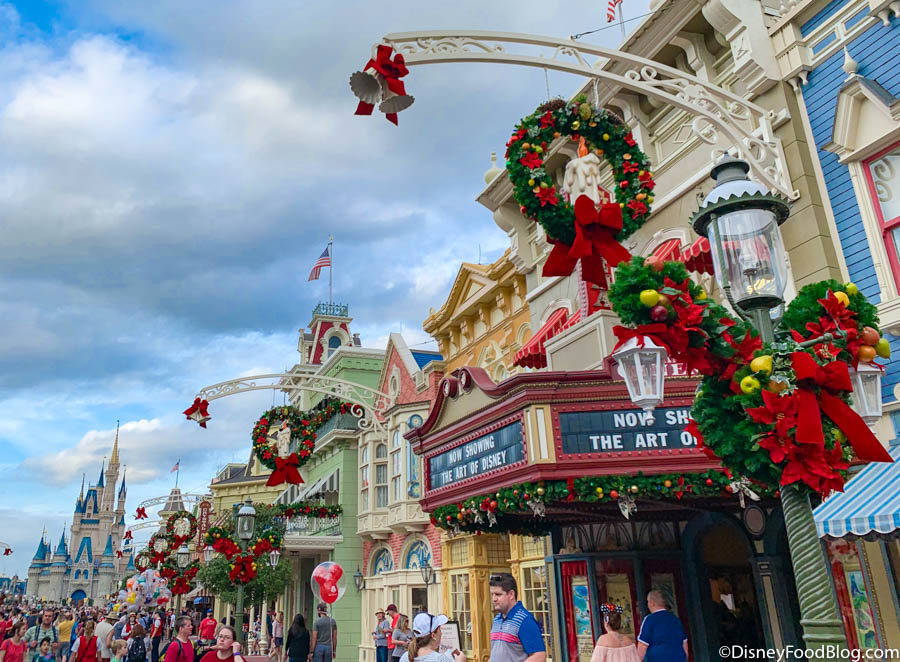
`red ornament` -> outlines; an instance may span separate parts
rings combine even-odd
[[[654,271],[661,272],[664,266],[664,262],[660,256],[652,255],[644,259],[644,265],[654,270]]]
[[[619,495],[618,491],[616,490],[611,490],[609,493],[610,498],[614,500],[618,499]]]
[[[660,305],[657,305],[650,309],[649,314],[650,319],[655,322],[665,322],[668,318],[669,314],[669,310],[664,306]]]
[[[707,486],[713,486],[714,482],[711,478],[707,478],[705,482]]]

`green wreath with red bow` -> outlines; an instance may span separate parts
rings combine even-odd
[[[290,405],[275,406],[263,413],[254,426],[252,431],[253,451],[261,463],[272,471],[266,486],[276,486],[284,483],[299,484],[303,482],[298,469],[307,463],[315,447],[316,430],[336,415],[350,413],[359,406],[333,399],[327,401],[315,411],[303,412]],[[291,430],[291,443],[297,442],[297,450],[286,457],[280,457],[268,437],[270,427],[279,424],[288,426]]]
[[[607,288],[603,259],[612,268],[631,256],[620,243],[643,225],[649,216],[655,184],[647,156],[641,150],[628,127],[606,110],[595,109],[583,95],[574,101],[566,102],[559,99],[544,104],[518,124],[507,145],[506,168],[522,213],[542,225],[553,248],[543,268],[543,276],[566,276],[572,273],[578,260],[582,261],[583,279]],[[583,139],[585,152],[605,159],[612,169],[615,181],[614,200],[597,207],[586,195],[570,202],[556,187],[544,163],[552,142],[563,137],[579,142]]]
[[[153,565],[151,561],[151,554],[146,550],[142,550],[133,559],[134,566],[138,573],[142,573]]]
[[[170,557],[162,563],[159,570],[160,576],[168,580],[170,589],[174,595],[185,594],[192,590],[193,586],[193,581],[198,573],[201,565],[196,561],[192,561],[187,567],[183,569],[178,566],[174,559]]]
[[[863,420],[850,406],[853,388],[850,373],[860,361],[870,363],[879,355],[889,356],[889,347],[878,332],[876,310],[852,283],[825,281],[805,286],[787,307],[776,343],[764,343],[750,324],[731,316],[725,308],[709,299],[701,287],[691,281],[683,263],[651,261],[636,257],[616,269],[616,280],[608,293],[612,307],[626,326],[614,327],[620,345],[634,337],[642,344],[649,339],[666,349],[669,357],[703,376],[688,428],[708,455],[755,484],[770,486],[799,484],[823,496],[842,490],[850,460],[855,457],[865,461],[893,461]]]
[[[166,534],[170,541],[170,548],[176,549],[189,540],[196,536],[197,530],[197,519],[193,514],[185,510],[181,510],[172,514],[167,518],[166,529]],[[175,523],[183,519],[187,520],[189,524],[189,532],[187,536],[178,536],[175,532]]]
[[[206,534],[205,543],[215,551],[222,554],[229,562],[229,576],[232,582],[246,584],[254,579],[257,574],[257,559],[264,554],[276,550],[280,550],[283,540],[281,535],[276,529],[266,529],[244,552],[234,539],[231,532],[222,527],[211,527]]]
[[[169,557],[173,548],[171,539],[164,533],[156,533],[151,536],[148,542],[147,550],[150,564],[155,565],[162,563]]]

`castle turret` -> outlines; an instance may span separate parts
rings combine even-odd
[[[63,531],[56,549],[53,555],[54,564],[61,560],[64,564],[68,554],[67,545],[65,537],[65,531]]]
[[[44,561],[46,557],[48,552],[48,546],[45,541],[43,533],[36,552],[32,560],[34,562],[40,562]]]
[[[119,453],[118,448],[119,436],[118,421],[117,426],[116,434],[108,465],[105,474],[106,479],[105,484],[109,486],[108,493],[105,489],[102,498],[102,511],[105,512],[113,511],[115,507],[115,488],[118,481],[119,469]]]

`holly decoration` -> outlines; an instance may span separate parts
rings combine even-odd
[[[584,235],[603,232],[614,228],[613,243],[623,241],[643,225],[649,216],[655,184],[647,156],[640,149],[627,126],[604,109],[595,109],[583,95],[572,101],[554,100],[542,105],[518,124],[507,145],[506,168],[522,213],[541,225],[558,253],[564,248],[570,258],[586,257],[590,249],[571,250],[577,240],[584,248]],[[557,190],[550,173],[545,166],[545,159],[553,142],[564,137],[577,142],[583,138],[586,151],[606,160],[613,172],[615,183],[610,211],[605,204],[597,212],[589,198],[585,197],[591,204],[580,210],[576,200],[567,201],[565,193]],[[627,259],[628,252],[617,244],[608,255],[622,255],[621,259]],[[617,218],[613,220],[607,216],[613,210]],[[556,260],[548,258],[548,263],[559,263],[561,256]]]
[[[260,463],[273,471],[266,485],[278,485],[286,482],[295,484],[303,482],[296,470],[307,463],[315,447],[316,430],[337,414],[346,414],[352,411],[354,405],[336,400],[328,400],[316,410],[307,412],[301,411],[290,405],[277,406],[267,410],[258,420],[252,430],[253,450]],[[297,451],[286,458],[279,457],[276,447],[271,444],[268,436],[270,427],[285,424],[291,429],[291,441],[297,443]]]
[[[693,420],[687,429],[695,435],[709,457],[718,459],[738,475],[767,486],[799,484],[823,496],[842,489],[852,454],[866,461],[892,461],[861,418],[849,406],[852,388],[848,370],[860,361],[873,361],[880,338],[875,307],[857,290],[831,280],[805,286],[787,308],[781,325],[785,330],[775,343],[763,343],[755,330],[706,297],[705,291],[690,280],[683,264],[674,261],[659,264],[637,257],[619,266],[608,296],[614,310],[626,326],[613,329],[621,343],[632,338],[650,339],[667,350],[669,357],[704,376],[692,409]],[[650,308],[649,290],[655,290],[661,298]],[[665,317],[653,312],[660,306],[665,309]],[[835,336],[830,342],[822,338],[826,332]]]
[[[197,532],[197,521],[195,516],[187,511],[183,510],[174,513],[167,518],[166,529],[166,534],[170,542],[170,548],[176,549],[189,540],[195,537]],[[175,533],[175,528],[176,522],[183,519],[187,520],[189,524],[189,532],[187,536],[180,536]]]
[[[550,504],[570,502],[599,503],[616,503],[622,495],[641,500],[678,499],[690,499],[724,496],[735,479],[729,471],[711,470],[696,474],[622,475],[597,476],[511,485],[493,493],[470,497],[461,502],[436,508],[432,513],[431,524],[449,531],[507,533],[519,535],[546,535],[554,524],[553,518],[536,515]],[[754,490],[760,494],[770,494],[771,490],[763,486],[754,486]],[[535,514],[533,519],[521,518],[522,513]]]

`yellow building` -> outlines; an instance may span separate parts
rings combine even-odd
[[[513,364],[515,356],[532,336],[531,318],[527,301],[525,276],[517,272],[508,250],[497,260],[488,266],[463,262],[445,303],[436,312],[433,308],[423,327],[438,343],[441,355],[445,357],[445,375],[463,366],[482,367],[496,383],[526,369]],[[491,622],[494,616],[489,595],[489,575],[494,572],[512,572],[518,581],[520,598],[544,626],[550,651],[549,601],[545,557],[545,539],[500,535],[466,535],[442,540],[442,612],[459,623],[462,648],[469,659],[484,662],[489,659]]]

